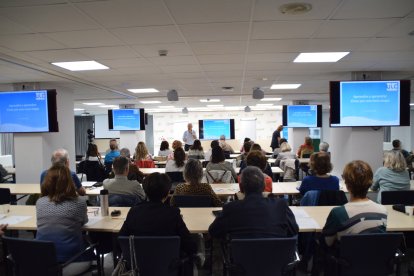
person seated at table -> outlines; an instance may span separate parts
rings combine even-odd
[[[172,144],[172,148],[173,152],[170,153],[167,157],[167,161],[173,159],[174,159],[174,151],[178,148],[183,148],[183,146],[182,142],[178,140],[174,140]]]
[[[165,172],[183,172],[186,161],[186,156],[185,152],[183,148],[178,148],[174,150],[174,159],[170,160],[167,161],[165,168]]]
[[[149,201],[142,202],[131,208],[124,222],[118,236],[127,236],[131,235],[140,236],[179,236],[181,240],[180,245],[182,251],[189,255],[196,253],[197,247],[196,243],[192,238],[180,214],[180,209],[163,203],[167,199],[171,186],[171,181],[167,175],[158,173],[152,173],[145,178],[143,182],[143,187]]]
[[[377,202],[381,204],[381,193],[385,191],[410,190],[410,182],[409,173],[407,170],[406,162],[404,158],[402,152],[392,150],[384,152],[383,167],[378,168],[374,175],[372,190],[375,191],[379,190],[377,197]]]
[[[245,161],[247,156],[251,149],[252,144],[253,145],[252,141],[248,141],[243,144],[243,153],[236,158],[237,165],[240,167],[243,165],[244,168],[246,166]]]
[[[216,217],[214,221],[209,227],[209,232],[212,237],[219,238],[224,238],[228,235],[232,238],[264,238],[289,237],[297,235],[299,229],[294,216],[291,210],[284,199],[277,198],[273,197],[265,199],[262,195],[265,185],[264,174],[258,167],[248,166],[243,172],[241,176],[241,184],[246,195],[245,200],[234,201],[224,205],[222,213]]]
[[[169,145],[168,141],[164,140],[161,143],[159,153],[158,151],[158,156],[162,157],[166,157],[171,153],[173,152],[169,149]]]
[[[401,141],[397,139],[396,139],[392,141],[393,151],[397,151],[401,152],[404,158],[406,158],[411,154],[406,150],[402,149]]]
[[[279,145],[280,145],[279,147],[275,148],[272,154],[272,158],[277,158],[277,156],[278,156],[280,152],[282,152],[281,148],[280,148],[283,143],[287,143],[287,140],[285,138],[281,138],[279,141]]]
[[[200,140],[196,139],[193,144],[190,148],[188,152],[188,158],[191,159],[203,160],[205,158],[204,155],[203,147],[202,146]]]
[[[70,167],[69,156],[67,150],[61,148],[54,151],[52,154],[51,160],[52,166],[57,165],[65,166],[68,168]],[[78,194],[82,196],[86,194],[85,190],[82,186],[81,182],[75,172],[71,171],[70,172],[72,182],[75,187]],[[46,176],[47,176],[48,172],[48,170],[46,170],[41,173],[40,180],[40,184],[42,185]]]
[[[245,151],[244,147],[244,143],[252,141],[250,138],[246,137],[245,136],[243,143],[243,144],[240,149],[240,153],[242,153],[242,155]]]
[[[233,148],[226,142],[226,138],[225,135],[221,135],[220,138],[219,143],[220,147],[224,150],[223,151],[228,153],[229,154],[233,154],[234,152]]]
[[[306,158],[306,156],[309,156],[314,153],[314,148],[312,143],[314,142],[312,140],[309,136],[305,137],[305,142],[298,148],[297,155],[298,158]]]
[[[145,200],[145,193],[139,182],[135,180],[128,180],[129,169],[130,161],[127,157],[123,156],[118,156],[113,161],[113,169],[115,177],[111,179],[105,179],[103,182],[103,187],[108,190],[109,194],[127,195],[138,197],[140,201]]]
[[[322,152],[318,152],[311,155],[310,160],[310,167],[314,175],[305,176],[298,190],[303,195],[307,192],[311,190],[328,190],[339,191],[339,181],[338,177],[329,174],[332,170],[332,165],[330,161],[330,155],[326,153]]]
[[[139,182],[141,184],[144,178],[144,175],[135,164],[131,159],[131,157],[130,150],[127,148],[122,148],[120,151],[120,156],[122,156],[126,157],[129,161],[129,172],[127,178],[129,180],[135,180]],[[109,178],[114,178],[115,176],[114,172],[112,170],[108,177]]]
[[[81,161],[78,166],[78,173],[82,173],[82,179],[84,173],[86,176],[88,181],[93,181],[102,182],[108,175],[106,172],[104,164],[102,163],[102,159],[98,149],[97,145],[89,142],[85,160]]]
[[[253,144],[252,144],[249,152],[254,151],[260,151],[263,155],[264,157],[266,154],[266,152],[262,150],[261,146],[259,144],[255,143]],[[271,167],[267,162],[266,164],[266,168],[263,170],[265,174],[266,174],[271,177],[273,176],[272,169],[271,171]],[[240,175],[244,169],[245,169],[247,165],[246,162],[241,162],[240,165],[239,173],[238,174]]]
[[[233,178],[235,181],[237,178],[237,174],[234,169],[232,164],[229,162],[225,161],[225,158],[224,153],[221,147],[219,146],[215,146],[212,150],[211,161],[207,164],[206,169],[206,174],[208,171],[215,170],[230,171]]]
[[[280,162],[281,160],[294,159],[296,160],[297,159],[295,153],[292,152],[292,148],[291,147],[287,142],[282,142],[279,147],[280,151],[275,161],[275,166],[280,166]],[[281,140],[282,141],[283,137]]]
[[[148,150],[144,142],[140,141],[137,145],[135,151],[134,158],[135,162],[144,161],[152,161],[152,156],[150,155]]]
[[[320,152],[324,152],[329,153],[329,144],[326,142],[321,142],[319,145],[319,150]]]
[[[250,150],[252,151],[255,150],[261,151],[266,157],[267,152],[261,148],[260,144],[256,143],[253,143]]]
[[[198,160],[190,159],[185,166],[183,176],[184,174],[184,179],[187,183],[182,183],[177,185],[174,192],[173,196],[171,197],[170,204],[175,207],[175,202],[174,195],[207,195],[211,197],[212,207],[219,207],[223,205],[222,201],[220,199],[213,190],[210,184],[204,183],[200,183],[203,176],[203,169],[201,164]]]
[[[116,139],[111,139],[109,143],[109,150],[105,153],[105,157],[104,162],[106,164],[112,164],[112,162],[114,158],[119,156],[120,154],[118,147],[118,144]]]
[[[86,200],[77,196],[69,168],[61,164],[54,164],[48,171],[41,188],[41,198],[37,200],[36,205],[37,231],[36,240],[51,241],[55,243],[57,258],[58,263],[63,263],[67,261],[72,257],[86,248],[87,245],[82,234],[82,228],[88,221]],[[90,267],[91,261],[93,256],[82,256],[73,263],[64,268],[64,275],[79,275]]]
[[[205,160],[207,161],[211,161],[212,153],[212,149],[215,147],[219,146],[219,141],[217,140],[213,140],[213,142],[212,140],[210,144],[210,148],[205,154]]]
[[[251,166],[258,167],[263,172],[265,185],[264,190],[266,192],[272,192],[272,181],[273,183],[271,176],[267,175],[264,171],[267,165],[267,161],[265,156],[259,151],[250,151],[248,155],[247,154],[246,162],[247,166]],[[240,176],[239,174],[238,179],[240,190],[243,194],[244,193],[243,186],[241,183],[241,174]]]

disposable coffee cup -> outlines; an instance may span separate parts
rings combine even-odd
[[[405,206],[405,213],[410,216],[414,216],[414,206]]]

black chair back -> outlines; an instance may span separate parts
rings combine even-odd
[[[173,195],[175,204],[175,206],[180,207],[212,207],[212,201],[210,196],[208,195]]]
[[[11,204],[12,199],[11,196],[10,189],[8,188],[0,188],[0,204]]]
[[[108,198],[109,206],[116,207],[132,207],[136,205],[141,202],[141,200],[138,196],[134,195],[114,194],[110,194]]]
[[[400,204],[409,205],[413,205],[414,203],[414,190],[406,190],[402,191],[385,191],[381,192],[381,203],[385,205]]]
[[[94,181],[101,182],[108,177],[108,175],[106,171],[106,168],[102,165],[101,165],[99,161],[94,161],[84,160],[79,163],[78,170],[81,174],[82,173],[86,174],[88,182],[89,181]]]
[[[347,203],[348,201],[344,191],[340,191],[322,190],[319,194],[319,198],[317,204],[319,206],[332,206],[343,205]]]
[[[296,260],[296,246],[297,240],[295,236],[291,238],[274,238],[252,239],[233,239],[230,243],[230,265],[229,269],[232,275],[257,276],[255,275],[268,276],[273,276],[284,275],[287,270],[293,270]]]
[[[340,276],[356,276],[360,275],[369,276],[375,276],[388,275],[392,273],[394,269],[394,262],[396,253],[403,240],[403,233],[376,233],[372,234],[367,234],[345,235],[341,237],[340,247],[339,266]]]
[[[178,172],[166,172],[166,173],[170,178],[173,183],[175,182],[180,183],[186,182],[185,181],[183,176],[183,172],[182,172],[176,171]]]
[[[179,271],[180,249],[180,238],[177,236],[135,236],[134,240],[136,260],[139,270],[140,276],[150,276],[154,275],[161,276],[177,276]],[[129,266],[130,258],[129,237],[121,236],[118,239],[124,257],[127,261]]]
[[[12,260],[15,276],[37,275],[48,276],[54,276],[59,275],[60,265],[57,263],[55,246],[53,242],[24,239],[8,237],[3,237],[8,251]]]

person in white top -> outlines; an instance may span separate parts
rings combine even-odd
[[[189,149],[193,144],[195,139],[197,139],[197,137],[195,131],[192,129],[193,127],[192,123],[189,123],[187,126],[188,129],[184,132],[183,136],[183,140],[185,144],[185,148],[184,146],[185,151],[188,151]]]

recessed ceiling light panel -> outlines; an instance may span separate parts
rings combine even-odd
[[[93,106],[99,106],[104,104],[102,103],[95,102],[92,102],[88,103],[83,103],[84,105]]]
[[[270,89],[274,90],[277,89],[296,89],[300,87],[302,85],[300,84],[273,84]]]
[[[298,63],[327,62],[336,62],[338,61],[350,53],[351,52],[315,52],[313,53],[300,53],[293,62]]]
[[[157,93],[160,91],[154,88],[140,88],[138,89],[126,89],[130,92],[135,93]]]
[[[108,67],[95,61],[91,60],[92,61],[84,61],[64,62],[53,62],[52,64],[59,67],[72,71],[78,71],[97,70],[105,70],[110,68]]]
[[[261,99],[261,101],[280,101],[283,99],[281,98],[265,98]]]
[[[155,100],[151,101],[153,100],[150,100],[146,101],[140,101],[140,103],[145,104],[158,104],[162,102],[160,101]]]

